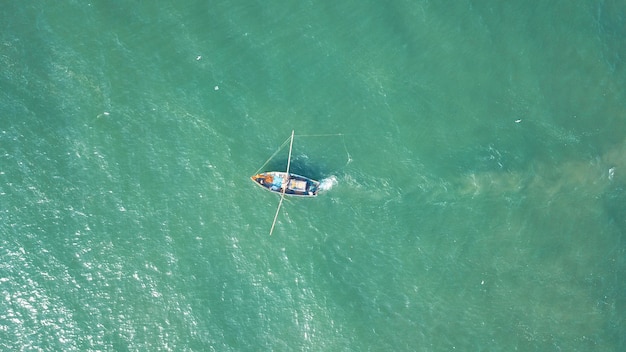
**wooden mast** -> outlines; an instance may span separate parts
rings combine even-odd
[[[292,131],[289,150],[288,160],[286,172],[286,176],[282,186],[281,197],[279,203],[270,231],[270,236],[272,235],[277,219],[277,217],[280,211],[283,202],[286,189],[288,187],[289,181],[290,160],[291,158],[292,150],[294,135],[294,130],[292,130]]]

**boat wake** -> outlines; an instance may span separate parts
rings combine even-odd
[[[333,175],[333,176],[328,177],[321,180],[320,183],[319,190],[322,191],[327,191],[331,189],[336,185],[338,184],[338,182],[337,177]]]

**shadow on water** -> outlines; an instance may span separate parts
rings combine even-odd
[[[320,180],[329,175],[330,171],[318,164],[309,161],[308,158],[300,157],[296,157],[291,159],[290,169],[290,173],[308,177],[316,180]],[[287,158],[278,158],[275,160],[270,161],[267,165],[261,172],[266,171],[285,171],[287,166]]]

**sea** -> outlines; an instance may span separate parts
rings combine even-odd
[[[492,1],[488,0],[288,1],[263,0],[109,1],[99,0],[27,1],[5,0],[0,10],[0,351],[626,351],[626,2],[617,0]],[[327,186],[316,198],[284,198],[271,237],[269,233],[281,197],[256,186],[249,177],[259,171],[284,171],[290,161],[290,171],[324,181]],[[289,136],[296,132],[289,160]]]

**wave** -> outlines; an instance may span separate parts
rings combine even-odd
[[[322,191],[327,191],[331,189],[336,185],[338,184],[338,181],[336,176],[332,175],[332,176],[322,179],[320,182],[319,190]]]

